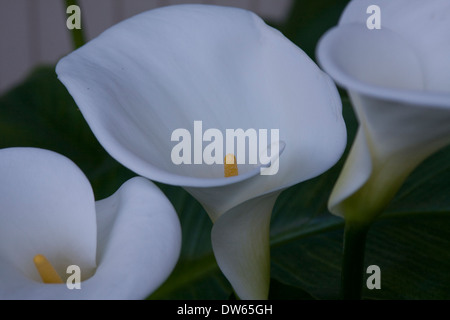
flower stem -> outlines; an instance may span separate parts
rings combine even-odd
[[[345,300],[360,300],[362,295],[363,280],[364,272],[364,259],[366,239],[370,224],[364,224],[346,223],[344,231],[343,259],[342,264],[341,287],[342,298]]]
[[[69,29],[72,38],[72,42],[74,47],[74,49],[76,49],[82,46],[86,43],[83,31],[84,30],[75,28],[70,30]],[[65,0],[66,8],[66,10],[69,6],[73,5],[77,5],[78,7],[77,0]]]

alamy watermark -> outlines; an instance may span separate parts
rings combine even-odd
[[[70,15],[66,21],[66,25],[69,30],[77,29],[81,29],[81,10],[79,6],[75,5],[71,5],[67,7],[66,13]]]
[[[377,265],[371,265],[367,267],[366,273],[371,275],[367,278],[366,285],[369,290],[377,289],[381,289],[381,270],[379,266]]]
[[[371,5],[367,8],[366,13],[368,14],[372,14],[367,18],[366,23],[366,25],[369,30],[377,29],[381,29],[381,10],[379,6],[375,5]]]
[[[194,121],[193,130],[193,134],[188,130],[184,128],[175,129],[172,133],[171,138],[171,142],[179,142],[172,148],[171,155],[171,160],[175,165],[188,164],[205,164],[209,165],[218,164],[224,165],[224,155],[233,154],[236,158],[237,164],[246,164],[261,165],[260,172],[261,175],[275,175],[279,169],[279,160],[280,148],[279,129],[255,129],[251,128],[244,131],[242,128],[234,129],[226,129],[224,133],[220,130],[215,128],[209,128],[203,132],[203,121]],[[205,141],[207,146],[202,146]]]
[[[77,265],[71,265],[67,267],[66,272],[66,273],[71,275],[67,278],[66,283],[67,288],[71,290],[76,289],[81,289],[81,270],[79,266]]]

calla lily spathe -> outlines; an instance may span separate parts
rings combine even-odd
[[[204,5],[176,5],[157,9],[140,14],[114,26],[89,43],[61,60],[56,69],[59,78],[69,90],[95,135],[108,152],[121,163],[140,175],[168,184],[183,186],[203,205],[214,223],[212,231],[212,246],[219,266],[241,299],[267,299],[269,279],[269,231],[271,211],[279,193],[285,188],[318,175],[330,168],[340,157],[346,144],[346,131],[341,112],[341,103],[335,84],[303,52],[276,30],[268,26],[255,14],[242,9]],[[239,166],[239,176],[223,178],[223,165],[175,165],[170,158],[172,147],[171,134],[175,129],[184,128],[192,132],[193,121],[202,121],[204,129],[214,128],[224,133],[226,129],[278,129],[283,150],[279,159],[279,172],[275,175],[260,175],[254,166]]]
[[[339,25],[326,33],[319,43],[317,54],[319,62],[338,84],[347,89],[359,120],[360,126],[349,156],[329,200],[329,210],[349,221],[366,223],[371,221],[384,209],[410,173],[425,159],[438,150],[450,143],[450,3],[445,0],[422,1],[418,0],[360,0],[351,2],[342,14]],[[381,29],[369,30],[366,24],[368,17],[367,8],[372,5],[380,7]]]
[[[179,255],[181,244],[181,231],[178,218],[171,204],[159,189],[147,179],[137,177],[125,182],[117,192],[108,198],[95,202],[93,192],[88,180],[76,165],[64,156],[47,150],[32,148],[9,148],[0,150],[0,299],[143,299],[160,286],[174,268]],[[39,273],[33,262],[33,258],[40,253],[48,259],[64,282],[60,284],[44,284]],[[69,290],[64,279],[68,277],[67,268],[71,265],[77,265],[81,272],[81,288]]]

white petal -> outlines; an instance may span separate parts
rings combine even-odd
[[[350,211],[353,210],[354,203],[347,204],[346,200],[355,194],[359,190],[360,190],[369,179],[372,172],[372,161],[370,151],[367,144],[367,140],[363,129],[359,129],[356,136],[350,152],[347,158],[343,168],[330,196],[328,206],[331,213],[344,217],[350,214]],[[360,212],[358,211],[355,207],[355,211]]]
[[[171,133],[178,128],[185,128],[193,135],[194,120],[202,121],[204,130],[215,127],[225,133],[225,129],[280,129],[280,139],[286,142],[286,148],[281,159],[279,173],[271,179],[270,188],[265,187],[256,194],[287,185],[291,185],[320,174],[338,160],[346,143],[345,127],[341,114],[341,104],[335,85],[306,55],[279,32],[268,26],[254,14],[240,9],[200,5],[184,5],[167,7],[143,13],[113,27],[83,47],[61,60],[57,67],[58,76],[71,93],[96,136],[109,153],[123,164],[139,174],[165,183],[196,187],[219,186],[238,182],[239,178],[223,179],[221,165],[174,165],[171,160],[171,150],[177,143],[171,141]]]
[[[236,293],[240,299],[268,299],[270,272],[270,254],[269,233],[271,213],[279,192],[261,197],[252,199],[239,205],[223,215],[214,223],[211,236],[214,253],[218,264],[220,268],[232,285]]]
[[[95,275],[82,284],[83,297],[95,299],[143,299],[159,287],[171,273],[178,259],[181,247],[181,229],[178,217],[172,205],[163,193],[152,183],[144,178],[136,177],[126,182],[113,196],[97,202],[98,232],[99,243],[98,252],[98,267]]]
[[[355,220],[375,217],[391,199],[408,175],[425,159],[438,150],[450,143],[450,100],[448,108],[429,105],[414,105],[361,95],[351,91],[351,97],[360,119],[361,126],[344,169],[331,195],[329,203],[330,211],[343,216],[346,211],[346,218]],[[357,215],[364,211],[364,218]]]
[[[346,143],[346,131],[341,112],[341,101],[334,83],[307,55],[276,30],[268,26],[253,13],[241,9],[201,5],[183,5],[162,8],[140,14],[113,27],[80,49],[63,58],[57,65],[58,76],[72,95],[95,135],[109,153],[121,163],[142,176],[165,183],[183,186],[200,201],[218,227],[213,226],[219,240],[238,217],[239,205],[251,199],[275,192],[318,175],[328,169],[340,158]],[[212,128],[217,129],[225,135],[226,129],[256,129],[279,130],[279,137],[286,145],[279,159],[279,172],[272,176],[253,175],[254,166],[239,167],[239,177],[223,178],[223,165],[174,165],[171,159],[172,148],[179,142],[170,141],[174,129],[186,129],[194,136],[194,121],[202,121],[202,131]],[[239,267],[252,265],[255,261],[251,255],[241,254],[237,264],[223,253],[221,241],[217,242],[215,253],[228,276],[244,297],[264,296],[268,283],[265,274],[267,261],[256,267],[254,278],[248,282],[237,281],[245,271]],[[252,236],[258,232],[264,233],[270,211],[258,217],[244,214],[243,219],[256,220]],[[202,135],[192,137],[193,143],[202,144]],[[259,286],[255,288],[255,279],[266,279]],[[261,243],[259,249],[267,250],[268,246]],[[243,244],[244,252],[248,253],[248,246]]]
[[[85,270],[86,277],[91,275],[96,266],[96,234],[95,205],[93,192],[88,180],[75,164],[63,156],[50,151],[32,148],[10,148],[0,150],[0,202],[1,206],[0,219],[0,260],[13,266],[27,277],[36,281],[41,281],[39,274],[34,266],[33,259],[36,254],[44,254],[53,265],[60,275],[64,278],[67,266],[73,264],[77,264]],[[0,277],[0,281],[4,280],[3,272]],[[0,291],[5,288],[0,284]]]
[[[341,25],[327,32],[319,42],[317,54],[320,63],[336,82],[348,90],[360,124],[358,133],[346,163],[329,200],[330,212],[343,216],[348,220],[370,220],[376,217],[391,199],[406,178],[416,166],[433,153],[450,143],[450,95],[430,86],[430,78],[435,75],[429,72],[428,57],[424,55],[419,38],[424,35],[417,34],[418,41],[405,34],[404,30],[392,22],[393,17],[388,5],[382,6],[382,30],[368,30],[362,22],[359,13],[366,2],[351,2],[341,19]],[[446,70],[446,62],[434,56],[434,62],[443,61],[442,69]],[[439,83],[446,83],[440,75],[435,76]],[[400,20],[404,22],[398,8],[394,6]],[[411,1],[411,8],[417,9]],[[407,7],[406,16],[410,13]]]
[[[45,299],[49,293],[55,297],[57,297],[57,292],[54,292],[55,288],[58,291],[63,292],[63,290],[68,290],[65,284],[45,284],[32,280],[19,269],[9,262],[2,259],[0,259],[0,300],[17,300],[40,299]]]
[[[379,5],[381,14],[381,30],[393,32],[402,37],[416,52],[421,61],[426,82],[425,83],[427,91],[440,92],[450,92],[450,59],[447,57],[450,50],[449,32],[450,28],[450,4],[448,0],[434,0],[430,1],[416,0],[359,0],[350,2],[344,11],[340,19],[339,25],[342,26],[348,24],[357,23],[366,29],[366,21],[370,15],[365,12],[370,5]],[[379,32],[380,30],[371,30],[374,34]],[[391,74],[395,76],[395,69]]]
[[[158,287],[170,274],[177,261],[181,246],[181,230],[178,218],[171,204],[160,190],[153,184],[147,180],[137,177],[126,182],[115,194],[108,198],[97,202],[98,240],[98,267],[94,275],[85,281],[81,282],[81,289],[68,289],[66,284],[44,284],[32,281],[11,265],[0,260],[1,273],[0,280],[2,284],[0,292],[0,298],[5,299],[96,299],[143,299]],[[82,276],[85,270],[81,267]]]
[[[354,90],[362,91],[366,88],[362,84],[370,85],[370,90],[375,90],[371,87],[379,87],[379,91],[385,88],[423,91],[425,87],[425,77],[422,64],[417,53],[406,40],[394,32],[384,29],[374,31],[357,24],[348,24],[330,29],[319,42],[317,54],[320,63],[327,72],[341,85]]]

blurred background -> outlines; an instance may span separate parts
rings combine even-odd
[[[22,81],[34,67],[40,64],[54,64],[63,56],[73,50],[70,35],[66,26],[66,3],[62,0],[0,0],[0,94]],[[285,20],[293,4],[293,0],[150,0],[79,0],[78,4],[81,10],[81,22],[86,40],[90,40],[112,25],[122,20],[144,11],[163,6],[185,3],[198,3],[231,6],[239,7],[253,11],[265,19],[276,23],[280,23]]]

